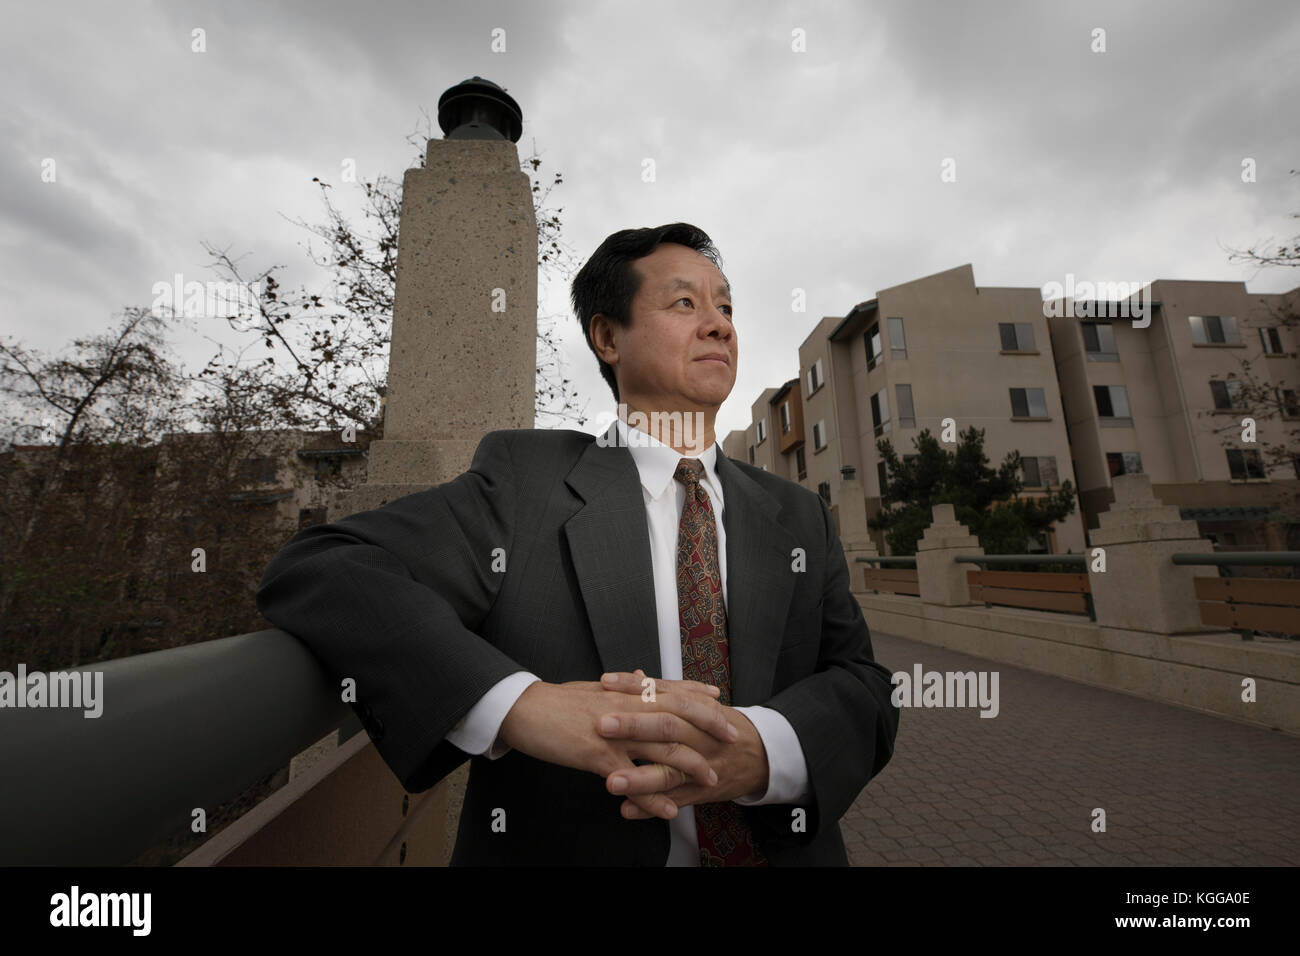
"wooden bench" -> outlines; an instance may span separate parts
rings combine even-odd
[[[1252,630],[1300,634],[1300,580],[1267,578],[1219,577],[1195,577],[1194,581],[1202,622],[1209,626],[1241,630]]]
[[[919,596],[918,573],[916,569],[894,568],[873,568],[869,567],[864,569],[864,579],[866,590]]]
[[[1025,572],[971,570],[967,572],[971,599],[989,605],[999,605],[1091,616],[1089,576],[1085,573]]]

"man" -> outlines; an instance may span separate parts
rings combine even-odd
[[[735,383],[738,352],[729,288],[707,234],[677,222],[653,229],[623,230],[606,239],[573,281],[573,306],[622,414],[602,437],[572,431],[502,430],[484,436],[469,471],[446,484],[296,535],[269,564],[257,595],[258,607],[271,622],[305,641],[334,675],[356,679],[357,709],[375,745],[408,792],[425,790],[469,758],[470,775],[452,864],[847,865],[837,820],[891,756],[898,723],[889,671],[874,660],[867,627],[849,590],[848,568],[825,502],[803,487],[722,455],[713,434],[715,414]]]

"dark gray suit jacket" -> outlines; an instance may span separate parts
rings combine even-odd
[[[259,609],[273,624],[305,641],[334,676],[356,678],[359,714],[378,751],[409,792],[426,790],[470,757],[444,736],[495,683],[522,668],[549,682],[596,681],[604,671],[661,673],[647,521],[638,471],[627,448],[601,446],[592,435],[571,430],[502,430],[484,436],[469,470],[452,481],[294,536],[268,565],[256,596]],[[749,806],[745,812],[772,865],[848,864],[837,821],[891,757],[900,713],[891,703],[891,674],[874,659],[868,629],[850,589],[847,565],[824,500],[801,486],[725,456],[719,450],[716,467],[724,494],[733,706],[764,705],[786,716],[801,743],[812,793],[798,833],[794,805]],[[626,821],[601,777],[510,752],[496,761],[474,756],[452,864],[666,864],[671,839],[666,820]],[[497,809],[506,811],[504,833],[491,826]]]

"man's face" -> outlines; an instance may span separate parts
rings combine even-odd
[[[643,280],[631,304],[631,322],[625,329],[607,323],[616,357],[605,356],[615,367],[622,402],[648,409],[715,411],[728,396],[736,381],[738,349],[727,282],[716,266],[701,254],[681,244],[663,243],[650,254],[630,264]]]

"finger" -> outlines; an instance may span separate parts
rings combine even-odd
[[[685,694],[670,694],[665,696],[661,702],[661,707],[674,713],[697,728],[725,743],[735,742],[740,736],[739,730],[731,724],[723,707],[718,701],[703,698],[699,695]]]
[[[635,820],[654,819],[655,815],[645,810],[630,798],[623,802],[620,809],[623,817],[627,819]]]
[[[678,814],[679,810],[676,804],[663,793],[640,795],[629,795],[622,805],[634,807],[641,815],[635,817],[624,814],[628,819],[641,819],[660,818],[668,820],[674,819]]]
[[[641,693],[644,689],[645,674],[639,669],[633,673],[621,672],[609,672],[602,675],[600,683],[605,690],[627,693]],[[714,685],[691,680],[669,680],[653,677],[656,694],[667,692],[688,692],[700,693],[715,699],[720,696],[720,689]]]
[[[664,797],[668,805],[672,807],[674,816],[678,815],[684,807],[695,804],[710,801],[710,790],[691,784],[686,784],[673,789],[668,794],[628,795],[620,808],[622,815],[629,819],[648,819],[663,815],[660,804],[655,802],[657,797]]]
[[[597,722],[597,730],[603,737],[658,741],[686,741],[691,731],[702,731],[724,743],[731,743],[739,738],[739,733],[728,720],[726,713],[716,701],[705,701],[698,697],[676,695],[660,700],[661,710],[635,713],[613,712],[602,715]]]
[[[675,789],[668,797],[680,813],[683,808],[700,803],[711,802],[709,794],[694,785],[689,785]],[[635,801],[646,801],[646,796],[629,796],[621,806],[621,811],[624,816],[630,819],[644,819],[655,816]]]
[[[634,806],[645,816],[628,817],[632,819],[661,818],[667,820],[674,819],[678,813],[678,806],[663,793],[631,795],[624,801],[625,805],[631,799]],[[614,772],[637,769],[628,755],[624,753],[617,756],[616,761],[618,768]]]
[[[699,730],[668,710],[639,713],[615,712],[603,714],[597,722],[596,729],[601,736],[610,739],[635,741],[685,744],[698,750],[712,743],[704,738]]]
[[[668,778],[671,782],[670,786],[659,788],[664,791],[691,782],[704,786],[715,786],[719,777],[708,761],[700,752],[689,746],[675,741],[665,742],[651,742],[635,741],[626,746],[626,753],[636,759],[671,768],[672,774]],[[628,793],[647,792],[629,788]]]
[[[692,782],[692,775],[683,769],[665,764],[654,763],[612,772],[606,779],[607,790],[612,794],[628,797],[668,792]],[[717,775],[710,768],[694,780],[699,786],[714,786],[717,781]]]
[[[608,792],[619,796],[650,795],[666,792],[682,784],[686,776],[684,771],[662,764],[649,764],[613,772],[605,779]]]

